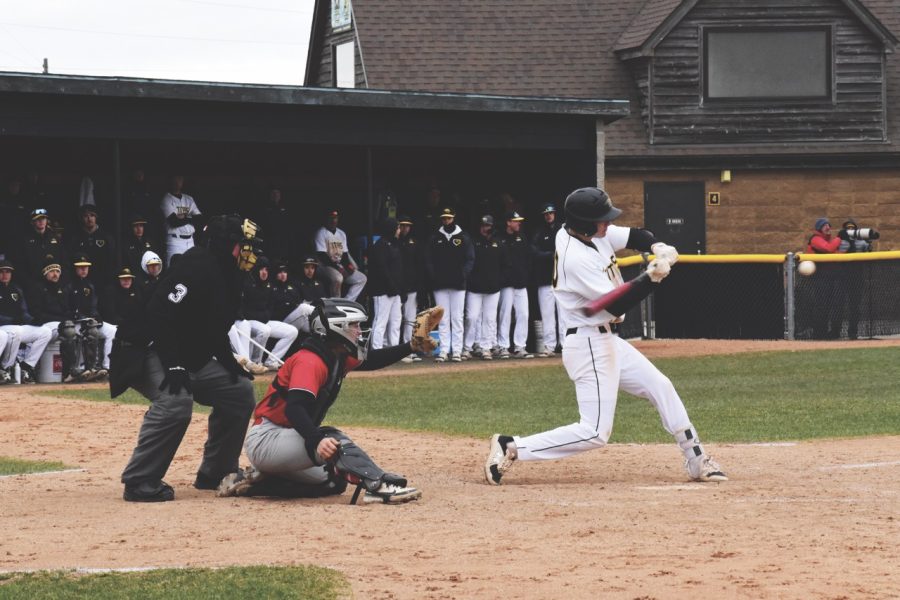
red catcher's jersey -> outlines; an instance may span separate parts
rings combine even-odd
[[[329,375],[327,366],[320,356],[309,350],[303,349],[290,356],[277,373],[275,379],[281,388],[290,391],[296,389],[307,391],[311,393],[318,398],[320,389],[328,380]],[[277,392],[273,382],[268,388],[263,398],[257,405],[254,412],[254,424],[260,424],[263,417],[282,427],[292,428],[291,424],[284,414],[286,399]],[[345,359],[345,374],[359,366],[362,362],[348,356]],[[315,410],[307,410],[312,414]]]

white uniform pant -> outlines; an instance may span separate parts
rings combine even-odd
[[[553,352],[562,340],[566,329],[556,302],[551,286],[542,286],[537,289],[537,297],[540,309],[543,334],[543,343],[546,350]],[[557,319],[559,323],[559,327],[557,329]]]
[[[578,332],[565,337],[562,360],[570,379],[574,382],[580,418],[579,422],[525,437],[515,436],[519,460],[557,459],[604,446],[610,438],[619,388],[634,395],[648,399],[660,415],[663,427],[672,435],[691,426],[685,407],[669,379],[633,346],[616,335],[598,332],[597,328],[581,327]]]
[[[389,347],[398,345],[399,341],[401,321],[401,304],[399,295],[381,295],[373,297],[374,309],[374,315],[371,333],[371,349],[381,349],[385,344]]]
[[[500,348],[508,349],[510,345],[509,336],[512,314],[515,310],[515,329],[513,333],[513,344],[515,350],[524,350],[526,344],[528,331],[528,320],[529,316],[527,288],[517,288],[507,287],[500,290],[497,344]]]
[[[330,294],[334,297],[341,297],[342,286],[347,285],[347,292],[343,297],[348,300],[356,301],[359,295],[365,286],[367,281],[367,277],[357,269],[344,275],[334,268],[320,263],[321,265],[318,270],[320,276],[326,280]]]
[[[253,362],[261,364],[274,365],[275,361],[269,356],[263,357],[263,349],[271,336],[277,340],[271,354],[281,360],[298,335],[297,328],[284,322],[271,320],[264,323],[256,320],[243,320],[235,322],[234,326],[229,330],[229,338],[236,354]],[[251,344],[248,335],[259,345]]]
[[[302,302],[284,318],[283,322],[294,327],[299,331],[310,333],[309,315],[314,311],[312,304],[306,302]]]
[[[114,340],[117,330],[117,326],[109,323],[104,322],[99,328],[99,332],[104,339],[102,354],[102,367],[108,370],[110,366],[110,356]]]
[[[439,332],[440,346],[439,352],[443,354],[450,353],[461,354],[463,342],[463,329],[465,294],[465,290],[447,289],[434,290],[435,304],[444,307],[444,314],[438,328]]]
[[[401,341],[406,342],[411,341],[413,327],[417,313],[417,292],[407,292],[406,297],[406,301],[402,303],[401,311],[402,313]]]
[[[192,236],[186,239],[179,237],[175,237],[171,234],[166,234],[166,267],[170,266],[172,258],[176,255],[185,254],[190,248],[194,247],[194,241]]]
[[[500,292],[487,294],[468,292],[466,298],[466,324],[464,349],[471,351],[476,343],[481,347],[483,351],[488,351],[497,345],[497,314]]]
[[[7,369],[14,364],[19,345],[18,336],[14,331],[10,331],[0,328],[0,368]]]
[[[274,475],[303,484],[319,484],[328,481],[328,476],[324,467],[315,465],[312,459],[308,456],[302,436],[293,428],[281,427],[264,418],[261,423],[250,428],[245,443],[246,457],[256,469],[264,473]]]

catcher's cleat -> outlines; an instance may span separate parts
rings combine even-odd
[[[131,502],[161,502],[174,500],[175,496],[173,488],[164,481],[159,481],[158,483],[146,482],[134,485],[126,485],[123,494],[123,500]]]
[[[216,492],[216,497],[236,497],[249,495],[251,488],[257,483],[261,482],[266,476],[256,469],[252,467],[246,470],[242,470],[226,475],[218,486]]]
[[[694,481],[705,482],[717,482],[728,481],[728,477],[724,473],[719,465],[709,456],[704,454],[686,461],[685,466],[690,476]]]
[[[382,483],[380,487],[374,491],[367,491],[363,497],[363,504],[377,503],[392,504],[403,503],[419,499],[421,496],[421,491],[413,487],[402,487],[394,484]]]
[[[489,444],[489,453],[486,461],[484,465],[484,473],[487,483],[491,485],[500,485],[502,476],[511,468],[512,464],[517,458],[515,447],[508,442],[505,450],[500,441],[501,434],[494,434],[491,438]]]

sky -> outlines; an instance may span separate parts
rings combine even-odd
[[[309,39],[314,0],[0,0],[0,71],[42,72],[44,57],[48,60],[48,73],[228,82],[302,85]]]

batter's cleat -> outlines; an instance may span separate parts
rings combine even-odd
[[[509,437],[505,451],[500,437],[506,437],[499,434],[494,434],[491,438],[489,444],[489,453],[484,465],[484,473],[486,482],[491,485],[500,485],[502,476],[511,468],[512,464],[517,458],[517,452]]]
[[[123,500],[131,502],[161,502],[174,500],[175,496],[173,488],[162,480],[156,483],[150,482],[145,482],[133,485],[126,485],[123,494]]]
[[[252,467],[246,470],[240,470],[234,473],[230,473],[224,477],[217,488],[216,493],[216,497],[237,497],[250,495],[251,488],[257,483],[261,482],[266,477],[263,473]]]
[[[402,487],[394,484],[382,483],[380,487],[374,491],[367,491],[362,499],[364,504],[378,503],[391,504],[399,504],[419,499],[422,496],[421,491],[413,487]]]
[[[689,475],[694,481],[703,482],[717,482],[728,481],[728,477],[724,473],[719,465],[709,455],[703,454],[685,462],[685,467]]]

